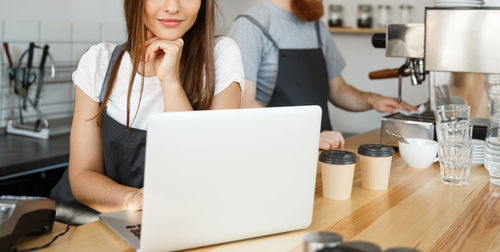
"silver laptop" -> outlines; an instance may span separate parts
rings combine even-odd
[[[192,248],[307,228],[311,223],[312,219],[321,117],[321,108],[316,106],[167,113],[157,114],[151,118],[147,135],[143,213],[127,211],[100,215],[101,220],[135,249],[143,251],[166,251]]]

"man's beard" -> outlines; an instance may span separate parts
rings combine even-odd
[[[311,21],[315,21],[319,19],[323,16],[324,12],[324,9],[322,0],[291,0],[291,7],[292,11],[299,19],[310,22]]]

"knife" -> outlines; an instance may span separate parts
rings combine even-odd
[[[10,52],[8,43],[7,42],[3,42],[3,46],[6,53],[7,59],[8,59],[9,67],[11,68],[15,67],[14,66]]]
[[[9,66],[8,72],[9,80],[9,87],[12,88],[14,84],[14,79],[16,76],[16,72],[14,66],[14,65],[10,52],[9,45],[7,42],[3,42],[3,46],[6,54]]]
[[[26,70],[25,75],[25,77],[23,81],[23,89],[25,90],[25,94],[23,100],[23,108],[25,111],[27,106],[28,92],[29,88],[34,81],[34,77],[33,79],[31,73],[31,69],[33,66],[33,58],[34,54],[35,44],[34,42],[30,42],[28,52],[28,58]]]
[[[39,67],[39,75],[37,79],[37,87],[34,105],[35,108],[39,107],[38,106],[40,96],[44,80],[45,70],[45,66],[48,54],[49,54],[49,45],[45,45],[43,49],[43,52],[41,60]]]

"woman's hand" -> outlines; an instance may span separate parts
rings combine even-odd
[[[144,189],[142,187],[141,189],[137,189],[129,192],[129,193],[126,194],[125,199],[125,209],[135,211],[142,210],[143,206],[143,193]]]
[[[179,72],[180,61],[184,44],[184,41],[180,38],[174,41],[162,40],[156,37],[153,37],[146,41],[145,46],[146,47],[145,60],[146,63],[153,61],[157,77],[158,77],[162,85],[180,85],[180,81]]]
[[[324,151],[331,150],[337,148],[343,148],[345,143],[345,141],[341,133],[340,132],[330,131],[322,131],[320,135],[320,144],[319,146],[320,150],[326,150]]]

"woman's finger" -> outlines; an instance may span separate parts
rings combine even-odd
[[[145,47],[149,46],[151,44],[155,41],[159,40],[159,38],[155,37],[150,39],[149,38],[146,42],[145,40]]]
[[[148,62],[154,59],[157,51],[162,49],[161,46],[161,44],[159,40],[157,40],[153,42],[152,43],[148,48],[147,51],[147,62]]]

